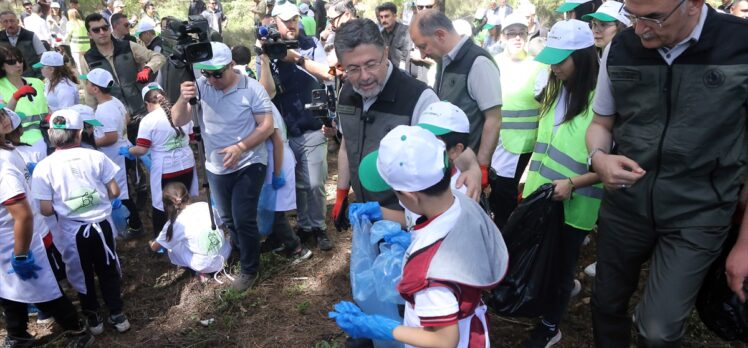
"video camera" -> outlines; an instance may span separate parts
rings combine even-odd
[[[192,64],[208,60],[212,58],[212,51],[210,42],[208,36],[209,25],[207,21],[203,16],[188,16],[188,21],[181,21],[173,17],[167,17],[167,24],[161,35],[164,42],[164,53],[173,61],[185,64]]]
[[[281,59],[285,57],[288,49],[295,49],[299,47],[298,40],[283,40],[276,26],[272,24],[268,26],[256,26],[255,29],[257,39],[263,40],[261,48],[256,48],[256,55],[266,54],[271,59]]]
[[[330,85],[322,89],[315,89],[311,91],[312,95],[311,103],[305,104],[304,109],[312,112],[314,116],[320,118],[327,127],[331,127],[336,108],[337,98],[335,92],[334,86]]]

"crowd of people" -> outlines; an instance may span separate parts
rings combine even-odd
[[[104,320],[121,333],[130,330],[124,299],[116,239],[147,240],[149,249],[206,281],[236,255],[240,268],[231,278],[234,291],[250,290],[258,280],[261,252],[271,251],[285,256],[295,265],[317,253],[339,252],[327,221],[340,231],[347,229],[347,218],[395,221],[411,234],[397,291],[406,302],[399,321],[367,313],[351,302],[339,302],[330,315],[350,337],[346,344],[354,348],[370,340],[398,341],[408,346],[490,347],[488,309],[481,296],[502,281],[510,260],[501,233],[519,201],[549,183],[564,215],[559,219],[555,292],[523,347],[549,347],[561,341],[561,323],[580,284],[576,278],[580,249],[587,239],[596,238],[597,261],[584,269],[595,280],[591,303],[594,344],[601,347],[629,347],[632,322],[642,347],[680,346],[702,279],[724,248],[731,249],[726,265],[729,286],[743,302],[748,269],[748,222],[733,245],[724,244],[748,200],[745,183],[748,46],[735,34],[748,29],[748,1],[724,1],[716,10],[701,0],[629,1],[567,0],[556,9],[555,20],[539,18],[531,1],[490,0],[469,18],[448,18],[435,0],[379,3],[371,19],[363,18],[353,0],[252,0],[247,5],[255,23],[277,31],[282,41],[294,41],[294,47],[278,49],[263,38],[229,47],[210,34],[212,58],[191,65],[196,79],[181,78],[172,96],[174,61],[165,56],[164,23],[152,1],[139,2],[140,14],[127,16],[122,0],[107,0],[100,12],[82,14],[77,0],[24,0],[22,12],[0,11],[0,236],[7,246],[0,262],[9,272],[0,272],[0,300],[6,317],[6,347],[30,347],[35,341],[27,330],[28,314],[38,311],[38,321],[53,320],[63,328],[69,346],[86,347],[104,330]],[[229,20],[219,0],[190,0],[187,16],[206,19],[212,33],[221,34]],[[338,147],[335,202],[327,211],[328,145]],[[644,262],[650,262],[645,289],[632,318],[628,310]],[[77,310],[60,286],[67,282],[81,300]],[[209,183],[209,203],[197,200],[199,180]],[[102,317],[97,291],[104,300],[107,317]],[[318,105],[322,94],[336,103]],[[204,158],[205,173],[198,172],[198,159]],[[144,226],[140,213],[150,217],[151,226]],[[295,210],[295,225],[286,215]]]

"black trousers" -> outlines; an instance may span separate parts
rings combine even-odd
[[[494,175],[490,177],[489,183],[491,188],[491,192],[488,198],[490,207],[493,213],[493,220],[499,229],[503,229],[510,215],[516,207],[518,203],[518,188],[521,177],[531,157],[531,153],[520,155],[514,177],[510,178],[502,177]]]
[[[300,240],[292,228],[284,212],[280,212],[276,211],[274,215],[274,219],[273,223],[272,232],[268,238],[270,242],[275,242],[282,243],[287,251],[292,252],[298,248],[300,244]]]
[[[152,213],[153,235],[155,239],[159,234],[168,220],[168,217],[165,212],[154,207],[152,207]],[[189,173],[185,173],[175,177],[167,178],[161,178],[161,184],[162,192],[166,185],[173,182],[180,182],[185,185],[188,190],[192,184],[193,178],[193,173],[191,170]]]
[[[69,299],[64,295],[54,300],[34,304],[39,310],[52,315],[57,323],[66,331],[80,331],[81,329],[77,311]],[[6,324],[7,335],[10,337],[24,339],[32,339],[32,336],[27,332],[28,316],[28,304],[5,299],[0,299],[4,312]]]
[[[128,199],[122,200],[122,204],[127,207],[130,213],[128,220],[128,227],[134,229],[138,229],[142,227],[142,223],[138,214],[139,210],[137,205],[133,200],[133,195],[137,193],[137,189],[130,187],[129,180],[127,180],[128,186],[128,191],[129,195]],[[134,173],[138,170],[135,165],[135,161],[125,159],[126,173]],[[123,231],[119,232],[123,234]]]
[[[121,278],[117,259],[107,254],[103,242],[117,256],[111,227],[107,221],[103,220],[99,224],[103,232],[104,241],[93,226],[89,229],[87,237],[84,235],[85,225],[80,228],[76,236],[76,242],[81,265],[84,275],[87,294],[78,293],[82,310],[96,312],[99,308],[99,303],[97,299],[95,277],[99,279],[99,289],[111,315],[122,313],[123,303],[121,296]]]
[[[559,261],[556,270],[559,276],[559,282],[556,288],[558,290],[557,295],[552,304],[544,314],[543,319],[550,324],[558,325],[566,312],[570,301],[570,296],[573,289],[577,265],[581,246],[589,231],[580,230],[564,223],[561,230],[558,242]]]

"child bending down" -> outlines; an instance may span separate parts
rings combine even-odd
[[[163,187],[163,204],[168,220],[156,239],[149,242],[151,250],[155,251],[163,247],[167,249],[169,257],[172,263],[178,266],[187,267],[198,273],[211,273],[220,271],[224,267],[224,263],[231,251],[231,246],[225,239],[222,231],[212,229],[208,204],[204,202],[191,203],[189,193],[186,186],[180,182],[172,182]]]

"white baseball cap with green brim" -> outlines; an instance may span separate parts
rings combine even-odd
[[[542,63],[550,65],[561,63],[563,61],[576,50],[587,48],[594,45],[594,37],[589,25],[585,22],[573,19],[558,22],[553,26],[548,34],[546,45],[544,49],[536,56],[535,60]]]
[[[93,108],[87,105],[80,104],[76,104],[68,108],[78,112],[83,122],[90,125],[98,127],[104,125],[100,121],[96,120]]]
[[[142,88],[141,95],[144,100],[146,95],[149,91],[155,90],[162,90],[163,92],[163,88],[156,82],[151,82],[146,85]]]
[[[359,176],[362,186],[366,189],[373,192],[382,192],[390,189],[405,192],[418,192],[428,188],[441,181],[449,167],[445,144],[429,131],[421,127],[401,125],[391,130],[380,142],[379,149],[369,154],[362,159],[359,168]]]
[[[142,33],[149,31],[155,30],[155,23],[152,21],[147,19],[143,19],[137,26],[135,36],[139,37]]]
[[[83,121],[78,112],[74,110],[70,109],[62,109],[56,111],[51,115],[50,120],[50,129],[56,129],[79,130],[83,129]],[[59,117],[64,118],[64,123],[55,123],[54,120]]]
[[[114,82],[112,74],[108,71],[101,68],[97,68],[92,70],[87,74],[79,76],[81,80],[87,80],[91,83],[97,86],[104,88],[108,88],[112,86]]]
[[[440,101],[429,105],[420,116],[417,126],[427,129],[435,135],[440,136],[451,132],[464,133],[469,133],[469,121],[467,116],[462,109],[447,101]]]
[[[577,7],[582,4],[592,1],[593,0],[566,0],[564,3],[559,6],[556,10],[556,12],[561,13],[563,13],[574,10]]]
[[[232,59],[231,51],[227,45],[223,43],[219,42],[211,42],[212,55],[211,59],[206,61],[194,64],[194,69],[205,70],[221,70],[226,66],[231,63]]]
[[[45,66],[56,67],[64,65],[64,61],[63,57],[60,53],[53,51],[47,51],[42,54],[40,61],[31,66],[35,69],[39,69]]]
[[[605,1],[595,13],[587,14],[582,16],[582,20],[587,21],[594,19],[596,19],[602,22],[611,22],[618,21],[628,27],[631,23],[628,17],[625,16],[622,11],[623,3],[616,1]]]

